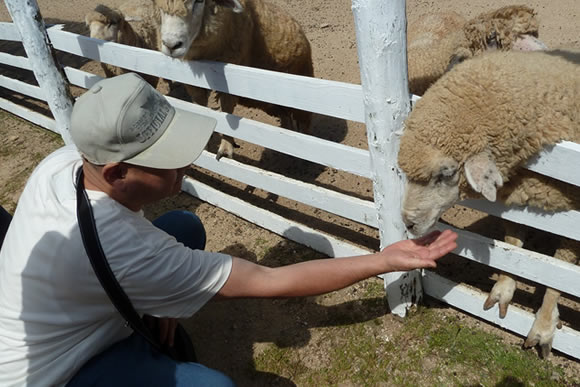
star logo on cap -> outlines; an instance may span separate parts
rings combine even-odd
[[[143,109],[151,113],[152,113],[158,109],[159,102],[155,95],[154,94],[150,94],[147,98],[147,99],[143,105],[141,105],[141,109]]]

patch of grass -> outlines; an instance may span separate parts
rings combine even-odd
[[[504,343],[500,337],[463,324],[457,317],[447,316],[443,321],[434,310],[422,308],[411,316],[405,327],[406,335],[414,335],[416,343],[412,350],[414,352],[423,351],[425,355],[438,360],[438,364],[432,366],[431,371],[432,377],[443,378],[443,380],[451,381],[453,385],[520,385],[534,385],[551,386],[572,385],[573,381],[565,379],[563,370],[546,361],[540,359],[534,351],[525,351],[518,347],[514,347]],[[405,365],[412,367],[414,362]]]
[[[271,343],[268,348],[261,353],[254,361],[255,369],[259,371],[264,371],[271,372],[294,381],[300,375],[308,374],[308,369],[297,356],[296,352],[289,348],[281,348]]]
[[[279,348],[273,344],[255,358],[257,369],[281,375],[290,379],[298,385],[319,386],[352,385],[445,386],[572,386],[579,381],[566,379],[562,369],[547,361],[541,360],[534,351],[526,351],[503,342],[501,338],[477,328],[469,327],[453,316],[444,316],[435,309],[420,308],[405,319],[403,326],[395,332],[385,331],[382,317],[361,323],[323,328],[322,336],[312,340],[308,345],[316,347],[314,351],[320,353],[316,360],[324,363],[312,368],[306,359],[300,359],[298,350],[290,348]],[[380,282],[365,291],[374,292],[379,290]]]

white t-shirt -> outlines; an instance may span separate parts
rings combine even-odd
[[[83,246],[76,220],[76,198],[74,177],[81,164],[80,156],[74,147],[68,146],[56,151],[41,162],[29,179],[20,199],[0,254],[0,385],[61,385],[66,383],[87,360],[132,333],[116,310],[95,276]],[[232,259],[227,255],[189,249],[145,219],[142,212],[133,212],[101,192],[88,191],[100,239],[104,252],[117,279],[139,313],[165,317],[187,317],[192,315],[217,293],[226,281],[231,271]]]

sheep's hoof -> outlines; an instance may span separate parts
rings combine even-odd
[[[540,356],[544,359],[548,357],[551,351],[553,339],[554,337],[556,328],[561,329],[562,324],[558,318],[550,320],[545,320],[537,316],[524,343],[524,348],[530,348],[539,345],[540,352]]]
[[[218,161],[223,157],[225,156],[231,159],[233,159],[233,152],[234,146],[233,144],[226,141],[221,141],[220,145],[216,154],[216,158]]]
[[[500,318],[504,319],[507,313],[508,307],[513,297],[515,290],[516,286],[516,282],[512,279],[508,277],[503,277],[497,281],[487,298],[483,306],[484,310],[488,310],[493,307],[497,303],[499,303],[499,314]]]

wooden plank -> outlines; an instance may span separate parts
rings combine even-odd
[[[9,22],[0,22],[0,40],[13,41],[22,41],[22,39],[18,30],[14,24],[15,23]]]
[[[526,337],[532,325],[535,318],[533,314],[525,311],[511,305],[509,311],[504,319],[500,319],[498,314],[497,305],[486,311],[483,310],[483,306],[486,296],[479,292],[444,278],[430,271],[424,271],[423,278],[423,287],[426,294],[468,313],[511,331],[523,337]],[[560,330],[556,330],[553,345],[554,349],[577,359],[580,358],[580,333],[568,327],[564,327]]]
[[[553,213],[546,213],[530,207],[508,207],[499,202],[491,202],[484,200],[467,200],[459,203],[459,204],[521,224],[526,224],[532,227],[550,232],[559,235],[565,236],[572,239],[580,240],[580,229],[578,226],[580,223],[580,211],[569,211]]]
[[[32,68],[27,57],[12,55],[4,52],[0,52],[0,63],[19,68],[32,71]]]
[[[563,261],[500,241],[484,237],[480,235],[438,223],[437,229],[451,229],[459,234],[458,245],[454,253],[470,260],[484,264],[559,290],[573,296],[580,297],[580,267]]]
[[[580,186],[580,160],[580,144],[572,142],[566,141],[553,146],[549,147],[542,151],[539,155],[535,157],[527,164],[527,168],[535,172],[545,175],[576,185]]]
[[[55,120],[51,118],[33,111],[22,106],[14,103],[5,99],[0,97],[0,108],[20,117],[37,125],[43,127],[52,131],[58,133]]]
[[[103,77],[90,73],[70,67],[65,67],[64,70],[68,80],[71,84],[88,89],[100,80],[104,78]]]
[[[188,62],[169,57],[157,51],[147,50],[95,39],[59,30],[58,25],[48,29],[51,42],[56,49],[147,74],[156,74],[164,78],[237,95],[336,117],[360,122],[364,122],[364,110],[360,85],[281,73],[224,63],[205,61]],[[270,86],[276,84],[275,88]]]
[[[339,257],[354,256],[371,253],[369,251],[350,244],[303,225],[286,219],[280,216],[252,205],[234,197],[225,194],[209,186],[194,180],[186,176],[182,185],[182,190],[189,194],[213,205],[221,208],[257,225],[273,232],[286,238],[309,247],[330,257]]]
[[[311,136],[229,114],[217,111],[177,99],[168,97],[169,101],[175,106],[182,109],[214,117],[218,122],[216,131],[224,134],[306,160],[365,177],[370,178],[370,161],[368,151],[321,139]]]
[[[222,175],[244,183],[300,202],[369,226],[378,227],[375,207],[373,201],[366,201],[300,181],[288,178],[278,174],[247,165],[225,158],[217,161],[214,154],[204,151],[194,164]]]
[[[23,82],[15,79],[0,75],[0,86],[17,92],[18,93],[32,97],[41,100],[46,101],[45,93],[40,87]]]

